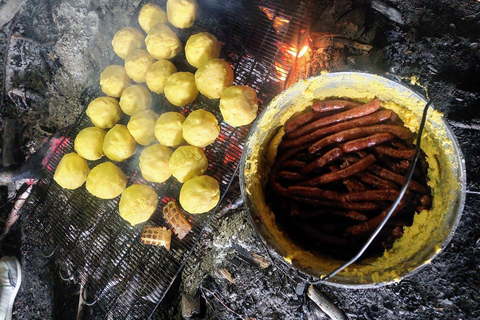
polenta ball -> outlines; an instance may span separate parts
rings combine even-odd
[[[151,28],[145,40],[147,51],[156,59],[170,59],[176,56],[182,50],[182,45],[179,39],[176,35],[167,25],[163,24],[157,24]]]
[[[154,58],[146,50],[142,49],[136,49],[125,61],[125,69],[128,76],[133,80],[138,83],[145,82],[146,75],[148,68],[153,64]]]
[[[134,139],[128,130],[127,126],[121,124],[117,124],[111,129],[107,133],[104,139],[103,150],[104,154],[110,159],[114,161],[120,162],[125,160],[130,157],[135,153],[136,149],[136,143]]]
[[[136,49],[145,47],[145,37],[143,33],[139,29],[132,27],[125,27],[115,33],[112,42],[113,50],[120,58],[125,59]]]
[[[179,201],[184,210],[192,214],[203,213],[207,212],[214,208],[218,204],[220,197],[220,190],[217,181],[213,178],[207,175],[203,175],[192,178],[184,183],[180,191]]]
[[[176,147],[184,143],[185,141],[183,138],[182,125],[185,120],[185,116],[178,112],[165,112],[160,116],[156,122],[155,129],[155,136],[160,144],[169,147]]]
[[[165,181],[172,175],[169,166],[169,161],[173,152],[170,148],[163,146],[159,144],[154,144],[144,149],[141,154],[139,159],[140,161],[139,165],[141,173],[145,180],[150,182],[161,183]]]
[[[214,59],[219,58],[220,54],[220,44],[215,36],[207,32],[200,32],[200,33],[193,35],[187,40],[185,48],[185,52],[186,58],[189,64],[196,68],[198,68],[204,64],[208,61]]]
[[[87,127],[79,132],[76,137],[74,143],[74,149],[79,155],[85,159],[94,161],[100,159],[104,155],[103,150],[103,144],[106,133],[105,131],[97,127]]]
[[[254,90],[250,87],[239,85],[232,86],[224,90],[221,96],[220,103],[220,110],[225,122],[235,127],[246,125],[252,122],[256,118],[258,107],[258,99]]]
[[[141,9],[138,17],[138,21],[143,30],[148,33],[151,28],[155,25],[161,23],[167,23],[167,16],[165,11],[159,6],[155,4],[151,3],[146,3]]]
[[[155,141],[155,125],[159,115],[151,110],[143,110],[139,111],[132,115],[127,125],[128,130],[138,144],[146,146],[150,144]]]
[[[172,174],[178,181],[182,183],[196,176],[201,175],[207,171],[208,165],[208,161],[202,149],[194,146],[179,146],[173,153],[170,158],[169,163],[169,167]]]
[[[94,125],[99,128],[104,129],[111,128],[122,118],[123,114],[118,102],[116,99],[109,97],[99,97],[90,102],[87,108],[86,113],[89,118]]]
[[[121,197],[119,204],[119,212],[121,217],[133,226],[139,224],[148,220],[156,210],[158,203],[158,196],[152,187],[145,185],[134,184],[125,189]]]
[[[54,179],[62,188],[69,189],[75,189],[81,186],[86,180],[89,172],[89,168],[86,160],[77,154],[73,152],[64,155],[58,165],[54,175]]]
[[[143,110],[151,109],[152,105],[152,95],[148,88],[143,85],[133,85],[125,89],[120,99],[119,105],[123,112],[128,115],[132,115],[137,112]]]
[[[195,84],[195,77],[192,73],[188,72],[177,72],[168,77],[165,83],[164,92],[165,96],[169,102],[176,106],[181,107],[193,102],[197,98],[198,94],[198,90]]]
[[[198,3],[194,0],[168,0],[166,5],[167,13],[167,18],[171,25],[178,28],[187,28],[191,27],[198,16],[199,8]]]
[[[233,84],[233,79],[234,75],[231,66],[225,61],[221,59],[212,59],[207,62],[198,68],[195,74],[195,82],[198,89],[202,94],[211,99],[219,99],[224,89],[225,89]]]
[[[101,90],[107,95],[115,98],[119,98],[122,94],[125,88],[127,87],[131,80],[127,74],[123,66],[117,65],[108,65],[103,71],[100,76],[100,82]]]
[[[160,60],[155,62],[147,69],[146,76],[146,84],[151,91],[160,94],[164,92],[164,88],[166,80],[172,74],[177,72],[177,69],[173,63],[167,60]]]
[[[213,114],[204,110],[200,109],[192,112],[188,115],[184,122],[182,126],[183,138],[190,144],[194,146],[200,147],[204,147],[214,142],[217,137],[218,137],[220,130],[217,120]]]
[[[114,164],[110,162],[105,162],[98,165],[92,169],[88,175],[86,183],[86,189],[93,195],[99,198],[104,199],[112,199],[116,197],[122,193],[125,189],[127,183],[127,179],[123,171]]]

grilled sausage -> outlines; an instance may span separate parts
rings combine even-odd
[[[347,142],[341,147],[344,152],[353,152],[365,149],[388,141],[393,139],[395,137],[391,133],[385,132],[387,133],[378,133],[371,135],[367,137],[354,140]]]
[[[334,148],[324,154],[318,158],[314,161],[305,166],[301,171],[303,173],[308,173],[313,171],[317,168],[320,168],[326,165],[339,158],[343,155],[343,153],[342,149],[338,148]]]
[[[337,110],[341,110],[347,108],[351,108],[356,107],[362,105],[362,103],[354,101],[346,100],[326,100],[324,101],[317,101],[313,104],[312,109],[317,112],[324,112]]]

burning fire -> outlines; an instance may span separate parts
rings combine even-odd
[[[274,62],[275,69],[277,70],[278,75],[278,79],[281,81],[285,81],[288,75],[288,71],[283,68],[278,62]]]
[[[290,21],[288,18],[276,15],[279,13],[277,13],[271,9],[263,6],[259,6],[259,9],[263,11],[266,14],[267,18],[273,22],[273,26],[278,34],[284,31],[283,29],[287,26]]]
[[[292,61],[290,60],[295,59],[300,58],[306,54],[309,48],[309,44],[307,42],[298,52],[296,47],[284,45],[280,46],[281,54],[287,61]],[[275,61],[274,66],[277,71],[278,75],[278,79],[281,81],[285,81],[287,78],[289,72],[288,69],[284,68],[280,63],[276,62]]]

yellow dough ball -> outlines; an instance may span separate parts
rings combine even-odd
[[[107,133],[104,139],[103,150],[105,155],[110,159],[114,161],[120,162],[130,157],[135,153],[136,149],[136,143],[134,139],[125,125],[118,124],[111,128]]]
[[[135,184],[128,187],[122,194],[119,204],[119,212],[121,217],[133,226],[139,224],[148,220],[156,210],[158,203],[158,196],[152,187],[144,185]]]
[[[170,59],[177,55],[182,50],[182,45],[179,39],[176,35],[167,25],[163,24],[158,24],[151,28],[145,40],[147,51],[156,59]]]
[[[120,99],[119,105],[123,112],[128,115],[132,115],[136,112],[143,110],[151,109],[152,105],[152,95],[146,86],[142,85],[133,85],[125,89]]]
[[[185,120],[185,116],[178,112],[166,112],[161,115],[158,119],[155,126],[155,136],[160,144],[169,147],[177,147],[185,142],[183,138],[182,131],[182,125]]]
[[[167,18],[171,25],[178,28],[187,28],[191,27],[198,16],[199,6],[196,0],[168,0],[166,5],[167,13]]]
[[[132,115],[127,125],[128,130],[138,144],[146,146],[150,144],[155,141],[155,125],[159,115],[151,110],[143,110],[139,111]]]
[[[106,95],[117,98],[121,96],[124,90],[130,82],[130,79],[125,70],[123,66],[117,65],[108,65],[103,71],[100,76],[100,83],[101,89]]]
[[[200,109],[194,111],[189,114],[182,125],[183,137],[188,143],[194,146],[200,147],[204,147],[214,142],[219,134],[220,130],[217,120],[213,114],[204,110]]]
[[[66,189],[75,189],[81,186],[86,180],[89,172],[89,168],[86,160],[77,154],[73,152],[74,153],[65,154],[62,158],[58,165],[54,175],[54,180],[62,187]]]
[[[185,182],[180,191],[179,201],[184,210],[192,214],[203,213],[207,212],[214,208],[218,204],[220,197],[220,190],[217,181],[213,178],[206,175],[201,175],[193,178]]]
[[[104,199],[112,199],[116,197],[122,193],[125,189],[127,183],[127,179],[123,171],[114,164],[110,162],[106,162],[98,165],[90,171],[87,178],[86,185],[86,189],[93,195],[99,198]]]
[[[90,102],[87,108],[86,113],[94,125],[99,128],[104,129],[111,128],[122,118],[123,114],[118,102],[116,99],[109,97],[99,97]]]
[[[169,102],[176,106],[181,107],[193,102],[197,98],[198,94],[198,90],[195,84],[195,77],[192,73],[188,72],[177,72],[168,77],[165,83],[164,92],[165,96]]]
[[[169,161],[173,152],[170,148],[163,146],[159,144],[154,144],[144,149],[141,154],[139,160],[140,158],[139,168],[140,166],[141,173],[145,180],[152,182],[161,183],[165,181],[172,175],[169,166]]]
[[[153,64],[154,58],[146,50],[142,49],[136,49],[125,61],[125,70],[128,76],[133,80],[138,83],[146,82],[145,81],[147,69]]]
[[[146,83],[149,89],[153,92],[160,94],[164,92],[164,88],[166,80],[172,74],[177,72],[177,69],[173,63],[167,60],[160,60],[153,63],[148,69],[146,75]]]
[[[201,175],[207,171],[208,165],[208,161],[202,149],[194,146],[179,146],[173,153],[169,161],[169,167],[172,174],[178,181],[182,183],[196,176]]]
[[[77,135],[74,142],[74,149],[79,155],[85,159],[94,161],[100,159],[103,155],[103,144],[106,133],[105,131],[97,127],[89,127],[80,131]]]
[[[221,96],[220,103],[220,110],[225,121],[229,124],[235,127],[242,126],[251,123],[256,118],[258,107],[258,99],[255,91],[251,88],[246,86],[236,85],[237,86],[232,86],[224,90]]]
[[[145,47],[145,37],[143,33],[139,29],[132,27],[125,27],[115,33],[112,42],[113,50],[120,58],[125,59],[136,49]]]
[[[198,69],[195,74],[195,82],[198,89],[202,94],[211,99],[216,99],[220,98],[223,91],[225,89],[233,84],[233,79],[234,75],[231,66],[225,61],[221,59],[212,59],[207,62],[200,67]]]
[[[185,48],[185,52],[186,58],[189,64],[196,68],[198,68],[204,64],[209,60],[219,58],[220,54],[220,43],[215,36],[207,32],[202,32],[191,36],[187,41]]]
[[[141,9],[139,14],[138,21],[143,30],[148,33],[151,28],[155,25],[161,23],[167,23],[167,18],[166,13],[160,6],[150,3],[146,3]]]

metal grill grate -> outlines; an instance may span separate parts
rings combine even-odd
[[[188,219],[194,228],[182,241],[173,235],[170,251],[154,246],[145,245],[139,241],[141,227],[130,227],[118,214],[118,198],[111,200],[101,200],[90,195],[84,186],[75,190],[65,190],[53,182],[53,174],[63,155],[73,150],[73,139],[80,130],[92,125],[84,112],[67,135],[59,144],[44,170],[42,178],[34,189],[29,201],[24,210],[31,213],[30,223],[38,224],[45,234],[45,252],[53,250],[57,261],[61,264],[63,277],[72,279],[83,286],[87,302],[95,302],[108,312],[109,319],[146,319],[150,316],[162,300],[188,258],[210,215],[189,215]],[[294,63],[294,57],[287,57],[279,51],[284,45],[297,46],[299,31],[308,27],[309,11],[303,2],[285,1],[278,3],[271,1],[230,1],[199,3],[203,13],[193,28],[180,36],[184,42],[192,32],[209,31],[225,42],[224,51],[235,72],[235,83],[253,87],[258,94],[261,108],[283,89],[284,82],[278,70],[278,64],[287,74]],[[220,184],[221,194],[224,195],[235,174],[249,127],[234,128],[221,121],[221,130],[219,138],[204,150],[209,162],[207,174],[214,177]],[[181,185],[173,178],[162,184],[146,183],[137,169],[140,151],[133,158],[118,164],[129,178],[129,184],[138,183],[151,185],[157,192],[161,200],[159,207],[149,223],[162,226],[166,225],[160,210],[168,200],[177,199]],[[181,111],[185,113],[201,108],[211,112],[221,119],[218,102],[199,96],[195,103]],[[164,97],[157,96],[155,108],[158,113],[173,109]],[[181,56],[175,62],[179,70],[194,72]],[[90,162],[90,168],[105,160]],[[274,24],[278,19],[283,25]]]

